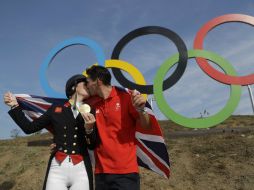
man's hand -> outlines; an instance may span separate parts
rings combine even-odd
[[[131,93],[131,98],[133,106],[135,107],[139,114],[140,124],[141,127],[145,129],[151,129],[151,123],[150,118],[145,109],[146,100],[137,90],[133,90]]]
[[[93,114],[89,113],[81,113],[82,116],[85,122],[85,126],[84,126],[86,130],[91,130],[93,127],[96,121],[96,120]]]
[[[16,106],[18,106],[18,103],[16,97],[10,92],[8,92],[4,94],[4,103],[9,106],[11,107]]]
[[[144,97],[136,90],[133,90],[131,93],[131,98],[133,106],[139,111],[139,110],[143,110],[145,106],[146,101]]]

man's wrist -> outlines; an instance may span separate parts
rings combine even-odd
[[[137,112],[138,112],[142,114],[146,114],[147,112],[146,108],[136,108]]]

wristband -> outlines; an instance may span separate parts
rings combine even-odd
[[[146,108],[138,108],[136,109],[139,113],[146,114],[147,113],[146,110],[147,112]]]

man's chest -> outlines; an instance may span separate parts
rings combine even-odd
[[[116,130],[122,128],[126,128],[126,126],[128,126],[133,123],[133,119],[129,111],[129,107],[128,105],[129,101],[123,98],[116,98],[106,101],[104,101],[97,105],[95,109],[96,123],[99,129],[100,127],[103,128],[106,126],[107,130],[112,129],[112,130]]]

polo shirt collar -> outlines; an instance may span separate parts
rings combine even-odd
[[[117,94],[116,90],[114,86],[112,86],[112,90],[111,90],[110,94],[107,99],[115,97]]]
[[[91,98],[93,98],[97,97],[97,102],[101,102],[106,100],[109,99],[113,98],[113,97],[117,96],[117,91],[115,87],[116,86],[112,86],[112,87],[111,91],[109,95],[106,99],[102,99],[104,98],[97,96]]]

